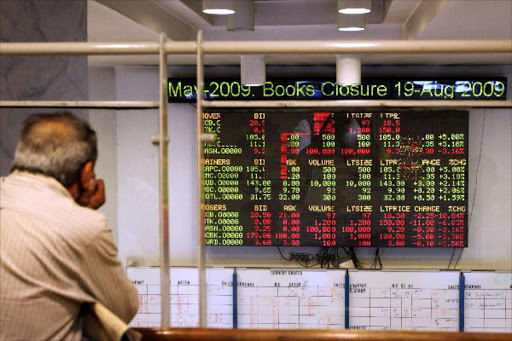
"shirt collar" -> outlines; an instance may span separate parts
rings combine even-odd
[[[64,186],[58,181],[54,178],[42,174],[38,174],[30,173],[25,171],[21,171],[15,170],[5,179],[9,178],[11,180],[19,184],[23,184],[29,186],[34,189],[39,190],[45,190],[50,191],[63,196],[72,200],[73,200],[72,196]]]

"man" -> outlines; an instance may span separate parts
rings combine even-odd
[[[127,323],[135,315],[138,308],[138,294],[124,272],[104,216],[96,211],[105,201],[104,185],[102,180],[97,180],[93,170],[97,155],[97,141],[95,132],[87,124],[69,113],[33,114],[24,123],[21,137],[16,150],[11,174],[0,180],[0,340],[81,340],[88,304],[99,302]]]

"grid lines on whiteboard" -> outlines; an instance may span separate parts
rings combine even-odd
[[[197,269],[191,268],[171,268],[170,300],[171,306],[171,327],[198,327],[199,314],[198,309],[198,298]],[[135,327],[159,327],[161,320],[161,288],[159,282],[159,268],[128,268],[128,275],[135,285],[139,293],[139,309],[137,314],[129,325]],[[232,285],[221,285],[222,282],[231,283],[232,269],[207,269],[207,277],[211,279],[207,285],[207,295],[208,311],[207,326],[213,328],[232,328],[233,309],[232,302]]]
[[[239,284],[238,289],[238,318],[239,328],[288,329],[344,329],[344,287],[342,283],[345,271],[326,271],[302,270],[298,271],[282,270],[257,270],[242,270],[238,271]]]
[[[256,287],[239,287],[239,328],[287,329],[344,329],[344,301],[342,297],[343,288],[315,287],[302,288],[272,287],[260,286]]]
[[[459,330],[459,272],[363,271],[350,271],[350,329],[413,330]],[[345,314],[344,271],[337,270],[265,269],[238,269],[238,321],[241,328],[343,329]],[[464,308],[465,316],[465,331],[486,332],[512,332],[512,273],[470,272],[465,274]],[[171,268],[171,325],[177,327],[194,327],[198,325],[198,301],[197,268]],[[233,268],[207,269],[208,327],[233,328]],[[155,327],[161,325],[159,268],[128,268],[127,272],[139,292],[140,307],[138,313],[130,326]]]
[[[512,275],[501,273],[465,273],[466,280],[465,297],[465,330],[477,332],[491,332],[512,333]]]
[[[458,274],[443,274],[431,273],[426,280],[420,277],[426,274],[418,273],[397,272],[389,273],[384,272],[378,273],[359,272],[351,273],[350,304],[350,329],[377,330],[408,330],[441,331],[458,331],[459,307]]]

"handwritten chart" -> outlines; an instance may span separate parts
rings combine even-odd
[[[238,316],[240,328],[293,329],[344,329],[344,271],[307,270],[269,269],[247,269],[238,271]]]
[[[197,327],[199,318],[198,311],[198,274],[196,268],[171,268],[170,273],[171,282],[170,289],[171,313],[171,327]],[[140,268],[128,267],[127,272],[128,276],[135,285],[139,293],[139,311],[132,321],[130,326],[137,327],[160,327],[161,316],[160,301],[160,276],[159,268]],[[232,328],[232,279],[233,269],[215,268],[217,269],[207,269],[206,275],[207,279],[208,305],[208,327],[217,328]]]
[[[465,273],[465,330],[479,332],[501,332],[512,333],[512,275],[508,273],[477,272]]]
[[[350,273],[350,329],[377,330],[420,330],[443,331],[457,331],[459,318],[459,272],[452,272],[393,272],[358,271]]]
[[[206,273],[207,289],[207,326],[214,328],[233,328],[233,320],[237,321],[239,328],[294,329],[345,329],[345,270],[301,269],[237,269],[236,304],[237,316],[233,316],[233,268],[209,268]],[[404,330],[459,331],[459,294],[460,272],[420,271],[349,271],[349,329],[376,330]],[[464,296],[464,330],[478,332],[499,332],[512,333],[512,273],[469,272],[464,274],[465,281]],[[171,327],[198,327],[198,277],[196,268],[174,267],[170,272]],[[135,327],[159,327],[161,322],[159,268],[141,267],[128,267],[127,273],[139,292],[139,311],[130,324]]]

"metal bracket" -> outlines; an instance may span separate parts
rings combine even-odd
[[[157,145],[159,145],[161,141],[160,135],[153,135],[151,138],[151,140],[152,144]],[[170,138],[168,136],[165,140],[166,143],[168,143],[170,142]]]

